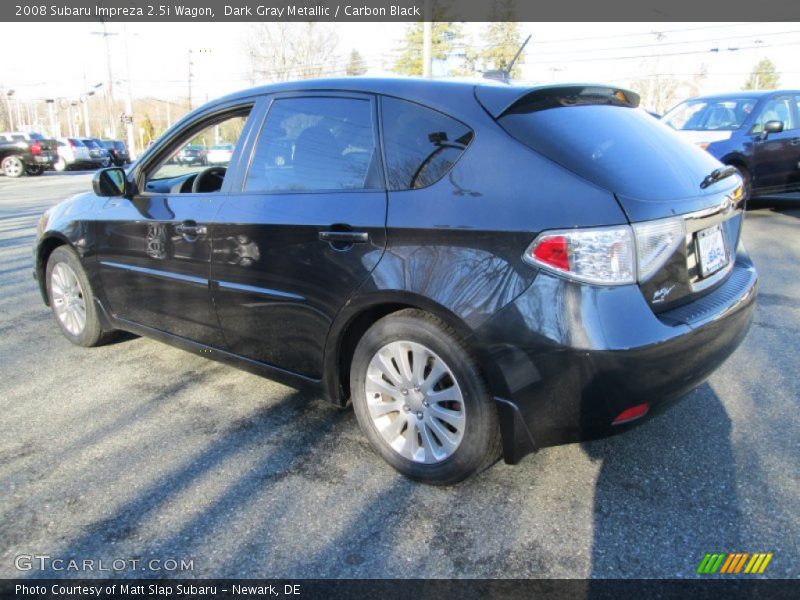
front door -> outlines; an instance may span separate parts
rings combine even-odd
[[[99,272],[109,309],[115,317],[215,347],[223,347],[224,343],[210,297],[209,276],[212,250],[210,226],[225,197],[228,164],[210,168],[203,164],[178,165],[173,157],[187,144],[210,146],[221,141],[237,144],[246,125],[252,104],[227,108],[194,121],[183,131],[177,133],[155,153],[152,161],[137,172],[140,190],[133,198],[112,198],[106,201],[97,227]]]
[[[321,378],[324,346],[329,329],[337,312],[377,264],[385,248],[386,197],[377,142],[376,107],[371,96],[331,93],[327,94],[285,95],[274,97],[251,154],[250,166],[231,191],[215,221],[211,275],[214,304],[231,352],[315,379]]]
[[[798,166],[800,159],[800,129],[792,96],[776,96],[768,100],[761,111],[751,132],[757,136],[754,148],[753,188],[761,192],[783,192],[792,190],[798,182]],[[764,140],[762,134],[765,123],[772,120],[781,121],[784,127],[781,133],[770,133]]]

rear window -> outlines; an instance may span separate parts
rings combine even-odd
[[[83,141],[84,145],[90,148],[97,148],[98,146],[93,140],[87,139]]]
[[[462,123],[439,112],[408,101],[385,97],[381,102],[381,110],[383,125],[389,189],[395,191],[422,188],[433,184],[447,174],[466,149],[473,138],[473,131]]]
[[[584,105],[548,109],[535,112],[508,114],[499,119],[499,123],[514,137],[537,152],[601,187],[616,193],[642,200],[661,200],[686,198],[700,195],[703,191],[699,186],[705,175],[721,165],[711,155],[683,139],[673,130],[640,109],[605,105]]]
[[[43,135],[38,133],[29,133],[29,138],[32,140],[43,140],[45,139]]]
[[[84,144],[81,140],[73,138],[69,138],[69,141],[72,146],[80,147],[84,146]]]

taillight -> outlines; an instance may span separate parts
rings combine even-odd
[[[612,425],[620,425],[637,419],[645,415],[649,409],[649,403],[643,403],[627,409],[623,411],[612,421]]]
[[[566,230],[547,232],[539,235],[527,250],[523,258],[529,262],[559,272],[570,278],[583,282],[610,285],[631,284],[636,280],[633,236],[630,226],[617,226],[619,227]]]
[[[657,272],[669,259],[684,240],[686,235],[685,223],[684,219],[679,217],[633,224],[633,229],[636,240],[638,276],[639,281],[645,281]]]
[[[523,257],[529,263],[555,271],[569,278],[584,282],[603,285],[620,285],[646,281],[665,264],[684,240],[686,235],[684,220],[678,216],[670,218],[613,227],[549,231],[541,233],[528,248]]]
[[[36,141],[35,141],[30,144],[30,150],[31,154],[36,155],[40,155],[42,150],[40,142]]]

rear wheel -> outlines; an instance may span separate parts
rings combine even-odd
[[[51,308],[64,335],[71,342],[80,346],[89,347],[98,345],[106,341],[110,333],[104,332],[93,299],[92,289],[87,277],[74,250],[66,246],[60,246],[53,251],[48,260],[46,272],[47,291]]]
[[[15,178],[23,176],[25,173],[25,166],[21,158],[17,156],[7,156],[2,162],[1,167],[6,176]]]
[[[366,332],[355,351],[351,371],[352,400],[359,425],[375,450],[398,471],[411,478],[436,485],[452,484],[462,480],[496,461],[500,452],[499,426],[495,407],[472,356],[453,330],[437,318],[418,310],[405,310],[381,319]]]

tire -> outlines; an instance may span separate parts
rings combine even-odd
[[[12,155],[5,158],[0,165],[0,166],[7,177],[17,178],[25,175],[25,167],[24,163],[20,157]]]
[[[454,330],[437,318],[422,311],[410,309],[392,314],[376,322],[364,335],[357,345],[351,367],[351,387],[354,410],[361,429],[375,451],[400,473],[414,480],[436,485],[447,485],[459,482],[494,463],[500,455],[500,434],[496,408],[479,371],[476,361]]]
[[[751,175],[749,171],[746,167],[737,165],[733,165],[737,170],[742,179],[744,187],[744,191],[746,200],[748,202],[753,198],[752,193],[752,179]]]
[[[109,159],[103,159],[100,164],[102,168],[106,168],[110,166],[111,162],[111,160]]]
[[[47,293],[51,309],[62,332],[69,341],[78,346],[89,347],[100,345],[109,339],[113,332],[104,331],[101,324],[90,283],[75,251],[67,246],[59,246],[50,255],[45,273]]]
[[[59,157],[58,159],[53,165],[54,170],[58,172],[62,172],[67,170],[68,166],[66,161],[63,157]]]

